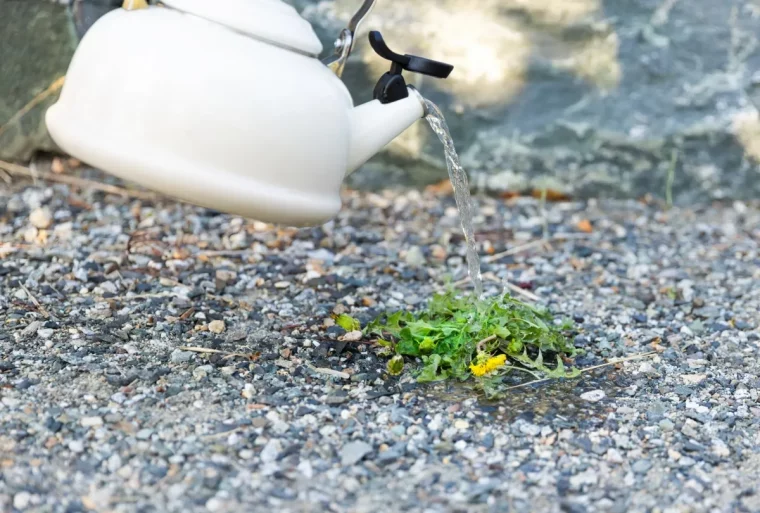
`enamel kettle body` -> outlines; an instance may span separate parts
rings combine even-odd
[[[322,48],[310,25],[281,0],[226,0],[228,10],[209,11],[209,2],[194,0],[165,1],[169,7],[149,7],[137,10],[118,9],[103,16],[84,36],[71,63],[59,101],[47,112],[46,121],[52,137],[63,150],[99,169],[189,203],[261,221],[294,226],[318,225],[334,217],[341,208],[340,189],[344,178],[425,114],[423,99],[410,87],[390,102],[379,97],[355,109],[350,94],[337,74],[316,57]]]

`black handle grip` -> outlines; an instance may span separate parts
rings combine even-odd
[[[402,70],[418,73],[437,78],[445,79],[450,75],[454,68],[452,65],[437,61],[417,56],[407,55],[402,55],[392,51],[387,45],[383,37],[379,31],[372,31],[369,35],[370,44],[375,52],[383,58],[392,62],[391,72],[395,74],[400,74]]]

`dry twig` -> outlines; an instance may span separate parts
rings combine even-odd
[[[20,286],[27,296],[37,308],[40,313],[46,318],[50,318],[50,314],[46,310],[40,303],[27,287],[24,286],[23,283],[19,283]]]
[[[311,370],[317,373],[323,374],[342,379],[350,379],[350,374],[343,372],[327,368],[319,368],[315,367],[307,362],[303,363]]]
[[[228,358],[234,357],[238,357],[250,359],[255,355],[250,354],[235,353],[212,349],[208,348],[189,346],[180,346],[179,349],[183,351],[193,352],[207,354],[220,354],[224,355]]]
[[[68,175],[58,175],[53,173],[38,171],[33,171],[27,167],[0,160],[0,168],[12,175],[20,176],[60,183],[84,189],[88,188],[111,194],[138,199],[150,201],[155,201],[161,198],[158,194],[146,191],[134,190],[129,190],[124,188],[95,181]]]
[[[552,242],[556,241],[581,240],[590,238],[593,234],[559,234],[549,238],[536,240],[511,248],[503,252],[488,256],[483,259],[485,262],[490,263],[507,256],[510,256],[521,253],[536,247],[544,246]]]

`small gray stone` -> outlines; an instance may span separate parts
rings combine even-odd
[[[420,247],[416,246],[412,246],[407,252],[405,256],[405,262],[408,266],[413,267],[422,267],[425,263],[425,258]]]
[[[647,417],[650,422],[654,422],[658,421],[662,419],[666,411],[665,405],[658,401],[653,403],[647,411]]]
[[[20,196],[12,196],[8,202],[6,206],[7,210],[11,213],[17,213],[22,212],[25,208],[25,204],[23,200]]]
[[[522,423],[519,428],[520,432],[526,436],[535,437],[539,435],[541,431],[540,427],[534,424],[530,423]]]
[[[694,311],[694,315],[704,318],[709,319],[716,318],[720,316],[720,308],[713,306],[705,306],[707,307],[700,308]]]
[[[645,310],[646,306],[644,302],[634,297],[629,297],[623,298],[623,305],[638,310]]]
[[[116,285],[112,282],[108,281],[106,281],[99,284],[98,287],[104,291],[104,292],[112,294],[116,294],[118,293],[118,289]]]
[[[324,402],[329,405],[338,405],[343,404],[349,401],[348,395],[344,393],[338,393],[327,396]]]
[[[147,440],[151,438],[154,432],[152,429],[148,429],[146,428],[139,430],[136,434],[136,438],[140,440]]]
[[[54,330],[49,328],[42,328],[37,331],[37,335],[41,338],[46,340],[51,338],[54,334]]]
[[[635,462],[631,467],[634,473],[640,474],[644,474],[650,470],[652,466],[651,460],[642,459]]]
[[[267,463],[275,461],[282,450],[282,446],[281,442],[277,439],[270,439],[264,447],[260,455],[261,460],[263,463]]]
[[[179,349],[175,349],[171,354],[170,357],[171,362],[179,364],[182,363],[186,363],[193,359],[195,355],[193,352],[183,351]]]
[[[379,463],[389,463],[403,457],[406,451],[407,446],[405,442],[400,442],[395,444],[391,447],[385,451],[380,452],[375,460]]]
[[[365,442],[361,441],[353,441],[344,445],[340,450],[341,464],[344,466],[349,466],[354,465],[360,461],[366,456],[372,452],[373,450],[372,446]]]

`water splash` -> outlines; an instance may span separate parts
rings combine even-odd
[[[457,206],[459,211],[461,224],[467,245],[467,251],[466,255],[469,275],[474,287],[476,296],[480,298],[483,294],[482,277],[472,222],[472,205],[467,174],[462,167],[452,138],[444,116],[440,109],[432,102],[425,99],[428,114],[426,118],[432,128],[444,146],[449,176],[453,186]]]

